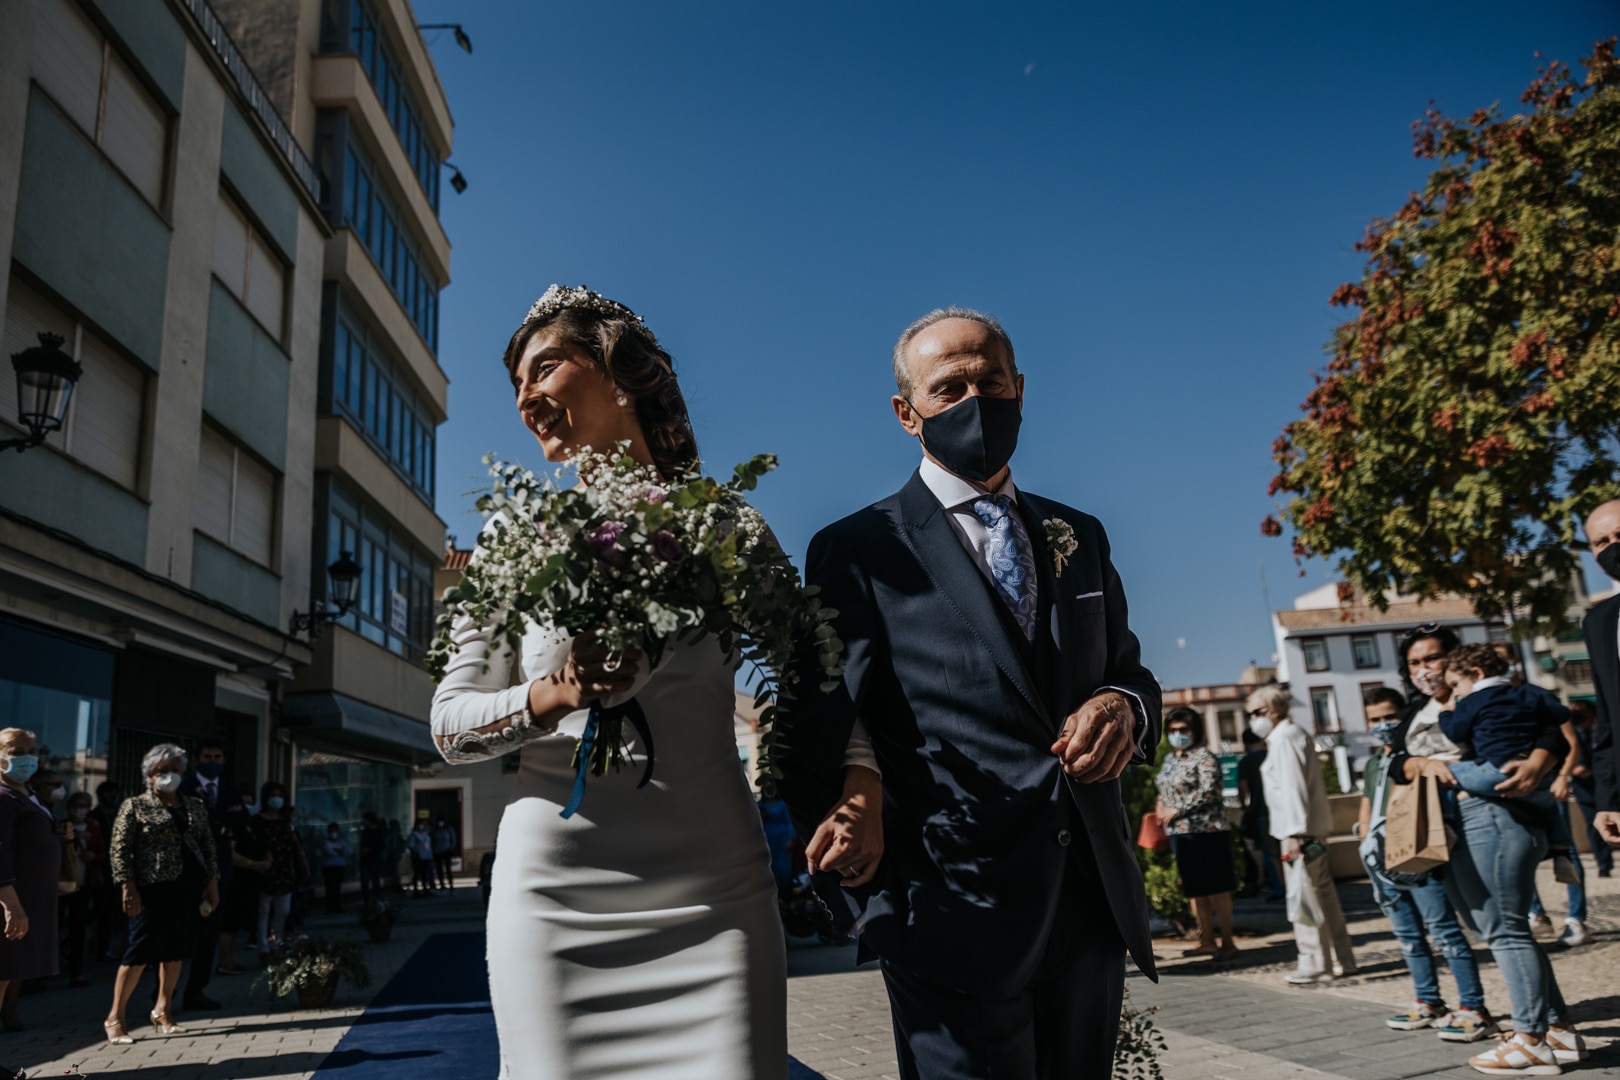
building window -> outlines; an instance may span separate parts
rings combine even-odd
[[[1366,704],[1371,694],[1376,691],[1382,690],[1387,688],[1387,684],[1380,682],[1365,682],[1360,684],[1359,688],[1363,704]]]
[[[1571,684],[1589,684],[1593,682],[1592,665],[1590,659],[1583,658],[1579,659],[1566,659],[1563,664],[1562,671],[1563,682]]]
[[[374,166],[352,139],[346,139],[341,203],[336,207],[338,224],[347,224],[365,246],[389,287],[430,349],[436,352],[439,283],[425,267],[401,217],[383,190]]]
[[[283,339],[283,319],[287,272],[283,262],[234,201],[222,191],[219,197],[215,223],[213,273],[244,306],[279,345]]]
[[[1317,638],[1301,640],[1301,648],[1306,670],[1310,672],[1328,671],[1330,667],[1327,648],[1325,639]]]
[[[195,528],[260,565],[273,569],[276,477],[272,470],[255,459],[244,449],[210,426],[204,425],[200,440]]]
[[[359,322],[340,308],[333,337],[330,370],[333,411],[346,413],[377,449],[430,504],[434,497],[435,425],[426,400],[409,388],[401,374],[381,356]]]
[[[63,348],[82,364],[84,371],[74,390],[62,429],[48,436],[46,442],[127,489],[136,488],[142,454],[146,375],[142,368],[126,360],[103,339],[77,321],[14,273],[10,279],[0,355],[11,356],[39,344],[38,333],[50,331],[64,338]],[[0,365],[0,424],[15,427],[17,414],[16,381],[7,365]]]
[[[422,659],[431,640],[433,629],[433,561],[413,550],[405,534],[388,528],[388,518],[363,509],[359,502],[333,485],[328,492],[326,526],[327,565],[349,550],[362,569],[357,604],[339,622],[375,643],[416,663]]]
[[[1321,734],[1339,731],[1339,725],[1334,690],[1330,687],[1313,688],[1309,691],[1315,732]]]
[[[1235,743],[1239,741],[1240,737],[1237,724],[1235,711],[1230,709],[1219,709],[1216,715],[1219,738],[1225,743]]]
[[[1352,649],[1355,666],[1359,669],[1368,669],[1380,667],[1379,652],[1376,639],[1373,635],[1358,635],[1351,638]]]
[[[40,0],[36,7],[36,23],[32,66],[35,79],[59,107],[84,131],[154,208],[161,205],[165,187],[169,117],[74,0]]]

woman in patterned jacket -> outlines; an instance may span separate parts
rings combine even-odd
[[[1222,798],[1222,771],[1217,757],[1203,745],[1204,718],[1188,707],[1178,707],[1166,717],[1165,726],[1170,747],[1157,778],[1159,820],[1169,834],[1184,894],[1192,900],[1199,926],[1200,944],[1182,955],[1228,958],[1238,951],[1233,939],[1231,894],[1236,887],[1231,841]],[[1221,933],[1222,945],[1216,946],[1216,925]]]
[[[147,790],[126,800],[121,806],[113,830],[110,852],[111,875],[121,889],[123,909],[130,919],[128,947],[116,977],[112,1008],[104,1025],[110,1043],[133,1043],[123,1022],[127,1003],[147,964],[160,964],[158,993],[151,1019],[158,1034],[169,1035],[184,1030],[173,1023],[170,1009],[183,961],[195,953],[201,919],[219,903],[216,851],[203,801],[178,794],[186,766],[186,753],[177,745],[164,743],[151,748],[141,762]]]

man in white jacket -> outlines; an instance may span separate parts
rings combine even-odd
[[[1290,984],[1303,985],[1332,980],[1333,976],[1353,974],[1356,968],[1346,927],[1324,849],[1309,859],[1306,851],[1313,840],[1325,844],[1331,830],[1331,817],[1321,767],[1309,735],[1291,721],[1291,693],[1276,686],[1256,690],[1247,703],[1251,729],[1267,742],[1267,756],[1260,769],[1270,817],[1270,833],[1281,843],[1289,903],[1299,954],[1297,970],[1285,977]],[[1335,962],[1330,969],[1328,958],[1330,948]]]

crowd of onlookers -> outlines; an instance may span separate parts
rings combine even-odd
[[[170,742],[150,747],[140,763],[140,788],[126,792],[114,781],[101,782],[94,792],[64,792],[61,776],[42,765],[34,732],[10,727],[0,731],[0,1020],[7,1032],[22,1028],[18,996],[47,990],[65,968],[69,987],[89,986],[88,959],[117,964],[103,1033],[114,1044],[134,1043],[125,1013],[148,966],[157,973],[148,1018],[156,1035],[178,1034],[177,1013],[222,1008],[206,991],[214,978],[242,975],[241,948],[245,941],[261,968],[268,965],[306,912],[318,866],[328,913],[343,911],[343,885],[355,866],[363,906],[401,885],[396,869],[408,849],[414,859],[419,894],[451,889],[451,854],[460,846],[453,824],[422,819],[409,836],[368,809],[348,837],[339,821],[298,833],[285,784],[268,781],[257,792],[228,780],[225,745],[206,738],[190,753]],[[0,1064],[0,1080],[22,1077],[22,1072]],[[418,861],[416,835],[425,837],[425,855]]]

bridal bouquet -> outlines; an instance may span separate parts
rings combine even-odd
[[[526,622],[533,616],[575,634],[588,631],[612,653],[641,653],[650,671],[672,644],[714,635],[729,659],[740,655],[759,679],[755,705],[763,705],[760,786],[770,794],[780,772],[768,759],[775,735],[770,726],[792,695],[795,657],[813,640],[827,691],[837,684],[844,650],[831,623],[837,612],[820,606],[813,588],[804,587],[760,515],[744,500],[759,478],[776,467],[775,455],[760,455],[736,467],[734,478],[724,483],[694,473],[671,482],[628,456],[622,446],[611,456],[584,450],[570,460],[582,483],[566,490],[520,466],[486,457],[494,483],[477,505],[489,522],[459,586],[447,590],[428,667],[439,679],[452,652],[451,625],[460,616],[487,628],[517,654]],[[595,706],[576,755],[576,790],[565,817],[577,807],[587,770],[599,776],[627,760],[621,725],[628,720],[636,727],[649,760],[642,784],[651,776],[651,733],[634,701],[613,709]]]

